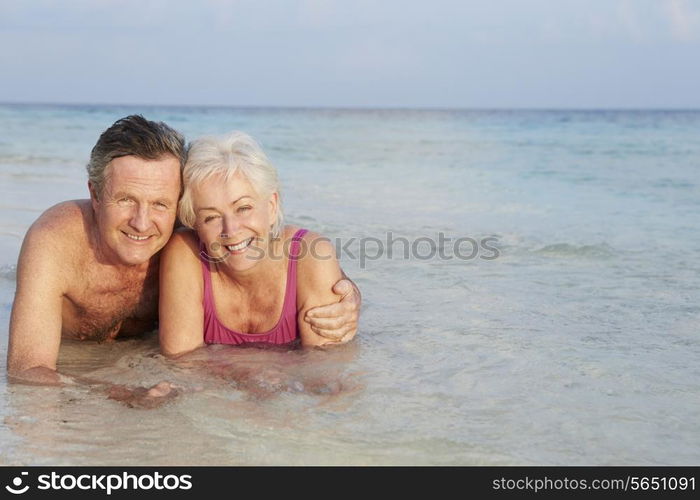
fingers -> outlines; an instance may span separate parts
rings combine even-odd
[[[350,286],[350,291],[341,298],[340,303],[344,305],[354,312],[359,310],[360,302],[360,296],[356,291],[354,287]]]
[[[343,279],[334,285],[333,290],[337,295],[342,295],[340,302],[313,308],[308,311],[305,318],[308,323],[314,320],[310,318],[328,318],[337,317],[344,318],[345,321],[357,320],[359,309],[360,300],[350,281]]]
[[[162,381],[149,389],[146,394],[147,397],[162,397],[167,395],[173,391],[174,387],[168,382]]]
[[[311,327],[324,330],[338,330],[345,326],[347,319],[343,316],[339,316],[327,317],[317,318],[311,318],[307,321]]]
[[[161,406],[178,396],[181,392],[179,387],[166,381],[163,381],[149,388],[142,387],[130,388],[123,386],[116,385],[111,387],[108,392],[108,398],[119,401],[132,408],[153,409]]]
[[[345,297],[338,303],[316,307],[309,310],[306,315],[305,319],[308,323],[314,321],[314,318],[339,318],[345,321],[356,320],[358,316],[358,302],[350,298],[355,296],[352,294]]]
[[[340,295],[344,297],[353,291],[353,288],[349,280],[345,279],[341,279],[333,286],[332,290],[336,295]]]
[[[310,309],[303,319],[310,325],[313,332],[333,342],[346,342],[353,338],[356,332],[359,315],[359,297],[352,283],[346,279],[342,279],[333,286],[333,293],[342,296],[340,302]]]
[[[333,342],[338,342],[343,338],[344,333],[340,333],[336,330],[327,330],[319,329],[312,327],[312,331],[318,335],[327,339]]]
[[[344,316],[348,311],[348,305],[341,302],[334,304],[316,307],[308,311],[305,318],[308,322],[312,322],[316,319],[321,318],[336,318]]]
[[[357,324],[353,322],[342,325],[340,328],[329,329],[317,327],[312,325],[311,326],[312,331],[318,335],[333,341],[336,342],[344,343],[350,340],[354,337],[357,330]]]
[[[357,332],[357,325],[355,324],[353,328],[352,328],[341,338],[340,343],[346,343],[353,339],[355,336]]]
[[[359,310],[360,305],[362,300],[360,292],[355,283],[346,278],[344,278],[337,282],[333,287],[333,292],[337,295],[342,295],[341,302],[348,302],[353,303],[354,308]]]

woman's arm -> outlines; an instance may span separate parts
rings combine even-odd
[[[312,325],[304,320],[309,310],[318,306],[338,303],[341,297],[333,293],[333,287],[343,276],[335,254],[334,247],[330,241],[313,232],[309,232],[303,237],[307,248],[313,250],[304,253],[297,263],[297,321],[303,346],[311,346],[344,343],[331,340],[318,334],[312,329]]]
[[[161,352],[167,356],[177,356],[193,350],[203,345],[203,283],[201,263],[198,254],[197,241],[192,231],[179,231],[174,233],[161,254],[160,263],[159,312],[159,338]]]

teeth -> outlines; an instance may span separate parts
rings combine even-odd
[[[245,240],[238,244],[234,245],[229,245],[225,247],[230,251],[233,252],[241,250],[246,247],[251,243],[253,238],[248,238],[250,239]]]
[[[123,233],[128,237],[133,240],[137,241],[141,241],[145,240],[149,238],[149,236],[140,236],[132,235],[127,233]]]

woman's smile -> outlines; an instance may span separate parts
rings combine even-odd
[[[251,237],[236,244],[230,245],[225,245],[225,247],[229,252],[234,253],[242,253],[251,244],[255,237]]]

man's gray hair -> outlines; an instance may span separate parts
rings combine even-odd
[[[140,115],[130,115],[117,121],[102,133],[92,150],[89,162],[87,166],[88,177],[97,194],[101,195],[104,184],[109,173],[108,167],[111,161],[117,158],[130,155],[149,160],[157,160],[167,155],[171,155],[180,161],[181,170],[186,160],[186,153],[184,137],[178,132],[162,122],[149,121]]]
[[[183,172],[183,194],[179,203],[179,219],[187,227],[194,228],[196,216],[192,201],[192,192],[195,187],[215,175],[221,175],[227,182],[239,171],[244,175],[258,195],[264,198],[270,196],[274,193],[278,194],[277,215],[271,227],[271,235],[274,239],[280,236],[283,224],[283,216],[280,186],[277,172],[257,142],[251,136],[239,131],[234,131],[224,136],[218,137],[210,136],[197,139],[190,144],[187,155],[187,159]]]

